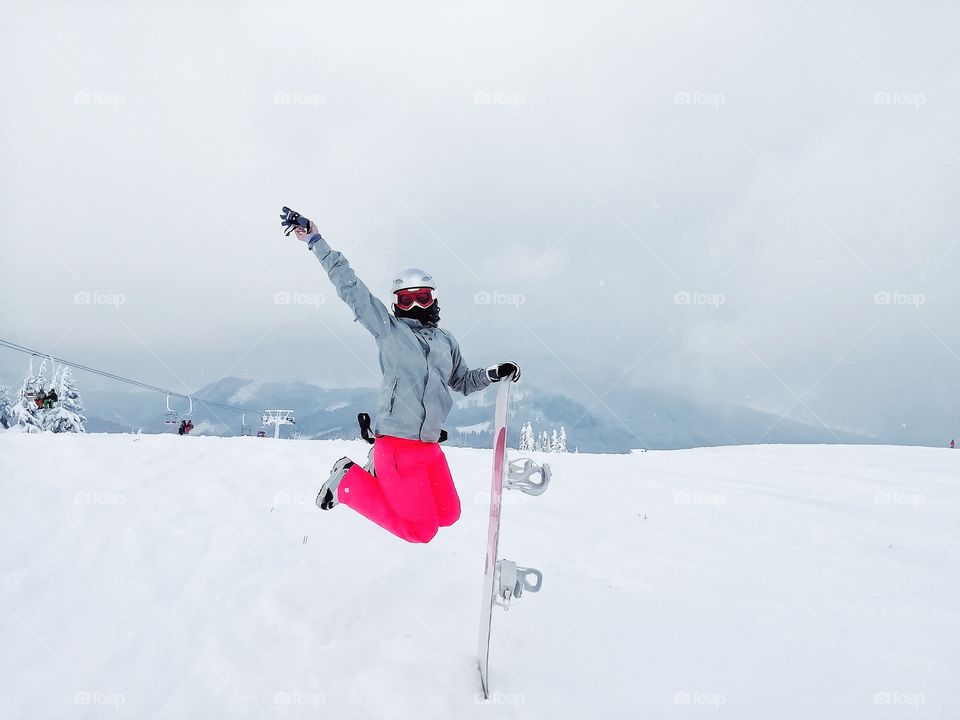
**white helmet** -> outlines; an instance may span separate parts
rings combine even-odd
[[[436,285],[432,276],[424,270],[416,268],[408,268],[398,273],[394,278],[392,282],[392,292],[395,293],[401,290],[413,288],[429,288],[436,291]]]

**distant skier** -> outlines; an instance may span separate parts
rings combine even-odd
[[[182,419],[178,428],[178,435],[182,436],[186,434],[186,421]]]
[[[486,368],[469,369],[462,357],[458,343],[448,331],[438,328],[439,310],[434,279],[426,272],[413,268],[398,273],[392,281],[392,312],[358,279],[342,254],[333,250],[321,236],[314,223],[285,207],[281,216],[288,235],[292,229],[320,261],[340,297],[377,341],[382,378],[374,428],[375,440],[373,451],[375,476],[345,456],[335,463],[315,502],[324,511],[343,503],[398,537],[413,543],[427,543],[436,536],[439,527],[451,526],[460,517],[460,502],[445,458],[438,442],[443,424],[452,406],[449,387],[467,396],[507,377],[519,378],[520,371],[516,363],[506,362]]]
[[[43,409],[46,401],[46,391],[41,387],[35,398],[35,402],[37,409]]]
[[[950,449],[955,449],[955,440],[953,439],[952,438],[949,444]]]

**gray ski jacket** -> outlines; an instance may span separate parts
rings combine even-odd
[[[342,254],[333,250],[319,234],[313,234],[306,238],[313,253],[321,263],[333,284],[339,297],[354,311],[355,317],[375,338],[379,351],[379,364],[383,374],[373,428],[375,433],[436,443],[453,403],[449,387],[465,395],[484,389],[492,382],[484,368],[469,369],[462,357],[458,343],[450,333],[436,326],[425,326],[418,320],[394,317],[356,275]]]

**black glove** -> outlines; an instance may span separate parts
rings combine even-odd
[[[302,216],[297,212],[285,206],[283,206],[281,216],[281,223],[285,230],[285,235],[290,235],[298,226],[305,230],[309,230],[310,226],[310,220]]]
[[[498,382],[504,378],[511,377],[514,382],[519,380],[521,373],[519,366],[515,363],[511,362],[505,362],[487,368],[487,374],[492,382]]]

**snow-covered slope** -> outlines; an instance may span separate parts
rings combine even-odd
[[[361,443],[169,436],[33,436],[0,432],[0,678],[0,717],[7,718],[529,718],[959,718],[960,615],[960,452],[914,448],[822,446],[773,446],[639,453],[627,456],[555,456],[554,486],[542,498],[508,497],[501,554],[545,572],[543,591],[494,616],[491,701],[481,703],[475,659],[490,452],[453,448],[447,452],[463,498],[463,519],[427,546],[405,545],[343,507],[322,515],[313,505],[315,491],[334,458],[366,455]]]

